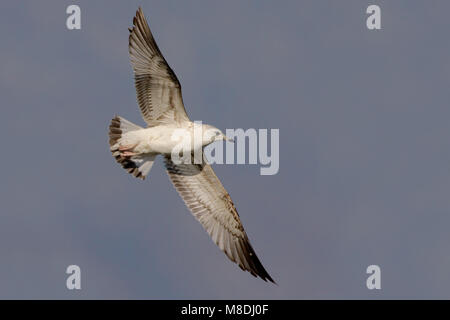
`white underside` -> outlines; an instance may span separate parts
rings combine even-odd
[[[134,124],[123,118],[120,117],[120,124],[121,136],[111,148],[114,156],[121,156],[133,161],[139,171],[145,177],[149,172],[156,156],[160,154],[165,155],[178,156],[190,154],[196,150],[200,150],[203,146],[207,145],[215,140],[223,140],[222,136],[218,135],[214,135],[217,130],[212,130],[207,126],[191,122],[184,122],[182,125],[166,124],[144,128]]]
[[[130,128],[124,128],[122,136],[118,141],[119,146],[135,146],[132,151],[138,154],[170,154],[175,150],[192,151],[195,149],[200,148],[204,145],[201,131],[194,131],[188,122],[184,127],[169,125],[162,125],[146,128],[141,128],[130,131],[126,130]]]
[[[175,147],[185,140],[183,137],[178,137],[182,139],[175,139],[179,136],[178,132],[179,128],[167,126],[154,126],[156,127],[147,128],[134,131],[130,131],[123,134],[119,142],[121,146],[137,145],[133,149],[134,152],[140,154],[170,154]],[[186,148],[191,147],[187,143]]]

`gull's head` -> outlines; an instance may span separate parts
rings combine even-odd
[[[221,130],[213,126],[209,125],[203,125],[203,141],[205,145],[212,143],[216,141],[224,141],[222,140],[234,142],[234,140],[227,137],[225,135]]]

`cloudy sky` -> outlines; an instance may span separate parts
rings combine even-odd
[[[0,298],[62,298],[207,299],[402,298],[450,298],[450,103],[449,1],[279,1],[64,1],[9,1],[0,1],[0,83],[2,155],[0,162]],[[276,176],[260,176],[258,165],[215,165],[215,170],[232,197],[258,256],[279,285],[272,285],[243,272],[218,249],[188,211],[170,183],[160,158],[144,183],[123,171],[108,152],[107,126],[116,113],[143,126],[137,106],[128,53],[128,29],[138,5],[142,6],[159,46],[182,83],[184,101],[190,117],[222,128],[276,128],[280,130],[280,170]],[[76,2],[82,9],[82,30],[69,31],[66,27],[66,6]],[[366,7],[371,4],[380,4],[382,29],[372,32],[366,28]],[[72,264],[81,266],[81,290],[67,291],[65,268]],[[366,267],[373,264],[381,266],[381,290],[366,289]]]

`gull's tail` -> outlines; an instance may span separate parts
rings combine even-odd
[[[109,143],[112,154],[118,163],[132,175],[138,178],[145,179],[149,172],[153,164],[156,154],[137,154],[133,153],[133,148],[134,148],[132,135],[129,134],[135,131],[142,130],[143,128],[121,117],[117,116],[111,120],[109,128]]]

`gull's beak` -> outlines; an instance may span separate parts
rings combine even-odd
[[[234,139],[226,137],[225,135],[223,138],[225,141],[233,142],[234,143],[235,142]]]

